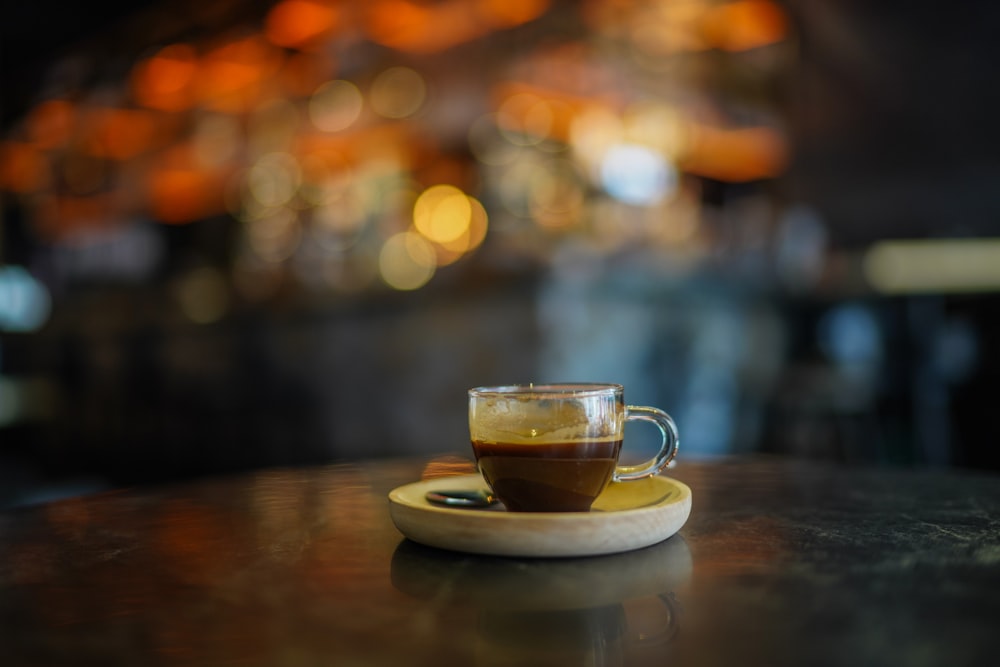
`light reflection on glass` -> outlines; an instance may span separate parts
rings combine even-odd
[[[419,479],[425,480],[443,477],[470,474],[474,474],[477,470],[475,462],[469,457],[463,457],[455,455],[441,455],[433,458],[426,464]]]

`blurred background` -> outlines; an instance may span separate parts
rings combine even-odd
[[[585,380],[623,382],[628,403],[662,406],[678,420],[685,459],[758,451],[869,464],[1000,468],[994,413],[1000,279],[998,89],[993,81],[998,6],[928,7],[842,0],[208,0],[169,2],[36,0],[5,7],[0,44],[0,506],[119,486],[170,481],[264,467],[467,451],[466,388],[480,384]],[[639,424],[629,436],[636,457],[655,444]]]

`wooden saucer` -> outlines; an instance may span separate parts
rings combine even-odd
[[[468,490],[487,487],[481,475],[475,474],[430,479],[398,487],[389,493],[390,515],[395,525],[407,538],[424,545],[464,552],[505,556],[550,557],[575,557],[618,553],[646,547],[664,540],[675,534],[685,523],[691,511],[691,489],[684,484],[668,477],[657,476],[630,482],[612,483],[596,500],[590,512],[572,513],[537,513],[507,512],[502,506],[486,509],[451,508],[432,504],[425,497],[429,490]]]

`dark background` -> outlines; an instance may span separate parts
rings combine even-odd
[[[788,58],[764,89],[785,126],[793,158],[785,173],[772,181],[735,184],[704,180],[699,190],[706,211],[719,214],[718,250],[695,270],[680,275],[651,270],[642,252],[609,259],[584,282],[572,282],[550,264],[512,259],[500,245],[484,245],[479,261],[451,268],[422,291],[330,300],[288,297],[236,308],[222,321],[199,327],[164,315],[172,278],[195,256],[227,260],[238,223],[221,217],[157,230],[169,251],[156,270],[140,283],[81,282],[55,293],[51,319],[36,333],[0,333],[0,376],[39,385],[45,410],[0,427],[0,502],[17,503],[116,485],[146,483],[274,465],[307,465],[354,458],[464,450],[464,389],[475,384],[533,380],[603,379],[626,382],[632,402],[660,405],[675,414],[685,435],[681,458],[757,450],[873,464],[1000,468],[994,410],[998,330],[996,293],[881,295],[863,287],[847,269],[817,283],[780,279],[780,230],[743,246],[723,215],[762,198],[807,210],[822,222],[830,265],[850,268],[872,243],[891,238],[974,238],[995,236],[1000,209],[995,38],[991,38],[1000,10],[985,2],[960,7],[823,0],[782,2],[794,27]],[[210,34],[265,15],[271,3],[214,1],[205,3],[8,3],[2,12],[2,121],[5,132],[45,93],[54,64],[68,52],[105,64],[85,76],[122,77],[159,34]],[[16,200],[4,194],[2,263],[36,267],[51,250],[32,233],[30,216]],[[699,84],[722,95],[740,93],[742,70],[719,68]],[[584,328],[570,326],[584,312]]]

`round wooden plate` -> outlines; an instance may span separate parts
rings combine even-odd
[[[501,506],[485,509],[452,508],[432,504],[424,497],[431,490],[468,490],[487,487],[481,476],[477,474],[436,478],[399,486],[389,493],[390,515],[395,525],[407,538],[424,545],[464,552],[504,556],[559,557],[589,556],[630,551],[655,544],[672,536],[684,525],[691,511],[691,489],[684,484],[667,477],[657,476],[630,482],[612,483],[596,500],[590,512],[572,513],[530,513],[508,512]]]

